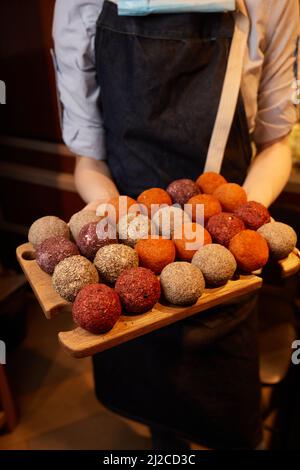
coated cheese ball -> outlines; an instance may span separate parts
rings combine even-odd
[[[207,172],[202,174],[201,174],[196,181],[202,192],[206,194],[213,194],[216,189],[223,184],[227,183],[226,179],[221,175],[217,173],[213,172]]]
[[[205,289],[205,283],[204,278],[200,270],[195,266],[186,262],[174,262],[165,267],[162,272],[160,278],[162,291],[166,300],[175,305],[185,306],[195,304]]]
[[[182,227],[182,234],[178,238],[174,238],[176,249],[178,259],[185,261],[191,261],[195,253],[204,245],[212,243],[211,237],[208,231],[201,225],[197,224],[193,222],[194,223],[185,223]]]
[[[157,231],[155,225],[148,217],[144,215],[128,214],[121,218],[118,225],[118,232],[120,241],[125,244],[129,246],[134,247],[137,242],[142,239],[148,239],[150,235],[155,235]]]
[[[117,279],[121,274],[125,270],[138,266],[138,255],[136,251],[130,247],[122,244],[110,244],[112,245],[107,245],[99,249],[94,259],[94,263],[101,277],[105,282],[110,283],[115,283]]]
[[[52,275],[57,264],[64,259],[71,256],[79,255],[78,249],[74,243],[67,239],[61,236],[51,237],[45,240],[37,247],[36,252],[36,261],[40,268],[44,271],[51,275]]]
[[[55,267],[52,279],[53,286],[56,292],[64,299],[70,302],[74,301],[79,291],[87,285],[96,283],[100,280],[95,266],[83,256],[78,255],[66,258]]]
[[[89,210],[83,210],[79,212],[74,214],[71,218],[69,222],[69,225],[72,236],[75,241],[77,241],[80,231],[84,226],[91,222],[97,222],[101,220],[101,217],[97,216],[95,211]]]
[[[164,190],[160,188],[152,188],[147,190],[140,194],[137,200],[139,204],[144,204],[146,211],[144,209],[143,211],[150,219],[154,213],[159,209],[154,206],[168,205],[168,206],[172,205],[172,200],[169,194]]]
[[[142,267],[138,267],[125,271],[119,276],[115,285],[115,290],[119,295],[124,308],[128,313],[141,314],[147,312],[152,309],[159,300],[161,292],[160,283],[156,276],[151,270]]]
[[[106,203],[99,205],[97,212],[100,216],[107,217],[109,221],[112,225],[116,226],[121,218],[128,214],[136,214],[141,212],[138,205],[137,201],[127,196],[118,196],[111,199]]]
[[[209,218],[217,214],[221,213],[222,209],[221,205],[217,198],[211,195],[207,194],[200,194],[193,197],[187,202],[192,205],[192,220],[200,224],[202,223],[202,214],[204,217],[204,223],[206,224]],[[203,206],[203,210],[197,211],[198,206]],[[203,213],[204,210],[204,215]]]
[[[77,325],[93,334],[102,334],[111,330],[120,317],[122,309],[118,294],[111,288],[103,284],[92,284],[81,289],[76,298],[72,308],[73,320]]]
[[[96,254],[99,249],[103,246],[118,242],[118,239],[115,227],[110,226],[106,222],[105,224],[100,222],[91,222],[86,225],[80,230],[79,235],[77,241],[77,245],[82,255],[93,261]]]
[[[156,227],[157,232],[165,238],[172,238],[178,227],[181,231],[181,228],[184,223],[191,222],[190,216],[179,207],[169,206],[171,207],[166,207],[158,210],[154,215],[152,220]]]
[[[219,201],[224,211],[229,212],[233,212],[239,206],[247,202],[247,195],[244,189],[240,185],[233,183],[228,183],[221,185],[215,190],[213,194]]]
[[[252,230],[258,230],[259,227],[270,222],[270,215],[266,207],[259,203],[254,201],[250,201],[240,206],[235,210],[234,214],[241,219],[244,223],[246,227]]]
[[[238,267],[242,270],[246,272],[252,272],[260,269],[265,266],[268,260],[269,256],[269,251],[267,243],[263,237],[257,232],[248,229],[243,231],[242,231],[236,235],[231,239],[229,244],[229,248],[231,252],[234,256],[236,260]]]
[[[233,214],[223,212],[211,217],[207,223],[206,228],[210,234],[213,241],[217,244],[223,245],[226,247],[228,247],[230,241],[233,236],[245,229],[243,221]]]
[[[151,270],[156,274],[160,274],[163,268],[170,263],[174,262],[176,254],[175,245],[172,240],[164,239],[160,237],[159,239],[151,238],[145,240],[141,240],[136,244],[135,249],[138,253],[139,261],[140,266],[147,268]]]
[[[279,222],[272,222],[262,226],[258,229],[258,233],[265,239],[268,245],[271,257],[277,260],[286,258],[293,250],[297,243],[297,237],[296,233],[293,228],[286,224]]]
[[[189,179],[181,179],[173,181],[168,187],[167,192],[171,198],[174,204],[178,204],[183,207],[188,201],[192,197],[200,193],[200,189],[198,185],[193,181]]]
[[[36,248],[45,240],[52,237],[56,236],[60,236],[68,239],[70,238],[70,234],[68,225],[62,220],[55,216],[45,216],[35,221],[31,226],[29,230],[28,237],[29,242]]]
[[[230,251],[223,246],[218,244],[210,244],[199,249],[194,256],[191,263],[200,269],[208,285],[219,286],[223,285],[232,278],[237,268],[237,264],[234,257]]]

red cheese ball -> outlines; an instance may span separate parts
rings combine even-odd
[[[97,221],[95,222],[91,222],[86,225],[80,230],[79,235],[77,239],[77,245],[79,249],[81,254],[90,260],[93,261],[98,250],[102,247],[106,245],[113,244],[118,242],[118,238],[116,233],[116,229],[112,226]]]
[[[201,220],[197,220],[197,205],[203,205],[204,211],[204,224],[214,215],[221,213],[222,209],[221,205],[217,198],[211,195],[207,194],[200,194],[191,198],[188,202],[192,207],[192,219],[194,222],[201,223]]]
[[[241,205],[234,211],[235,215],[239,217],[244,223],[246,227],[252,230],[258,230],[261,226],[266,224],[270,222],[271,218],[267,208],[260,203],[254,201],[250,201]]]
[[[79,255],[78,249],[74,243],[62,236],[55,236],[49,238],[45,240],[40,244],[38,246],[36,250],[36,261],[40,268],[48,274],[52,275],[57,264],[61,261],[68,257],[72,256]]]
[[[222,212],[222,213],[212,216],[207,223],[206,228],[212,237],[213,241],[218,244],[228,247],[231,238],[241,231],[245,229],[243,221],[233,214],[229,213]]]
[[[159,299],[161,294],[160,282],[152,271],[142,267],[138,267],[123,272],[119,277],[115,285],[115,290],[119,295],[123,306],[128,313],[142,314],[152,309]]]
[[[229,212],[233,212],[242,204],[247,203],[247,195],[244,189],[240,185],[233,183],[227,183],[220,186],[215,190],[213,194],[219,201],[224,211]]]
[[[200,189],[198,185],[193,181],[189,179],[181,179],[171,182],[167,189],[167,192],[170,196],[172,200],[173,204],[178,204],[182,206],[187,203],[189,199],[198,194],[200,194]]]
[[[221,175],[217,173],[213,172],[207,172],[202,174],[201,174],[196,181],[202,192],[206,194],[213,194],[216,189],[221,185],[227,183],[226,179]]]
[[[261,269],[267,263],[269,256],[269,249],[266,241],[258,232],[246,229],[236,235],[230,240],[229,249],[236,259],[237,264],[240,269],[246,272],[252,272]]]
[[[122,312],[121,302],[117,293],[111,288],[103,284],[90,284],[85,287],[78,293],[72,308],[73,319],[76,324],[93,334],[102,334],[112,329],[112,328],[118,320]]]

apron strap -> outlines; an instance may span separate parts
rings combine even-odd
[[[208,151],[204,172],[210,171],[220,173],[225,150],[232,125],[239,95],[241,83],[244,59],[246,50],[250,27],[250,22],[244,0],[237,0],[237,10],[235,14],[235,28],[228,60],[227,69],[216,119]]]

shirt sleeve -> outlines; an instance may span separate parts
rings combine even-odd
[[[293,84],[295,80],[296,61],[298,61],[297,52],[297,46],[299,34],[299,5],[298,0],[265,0],[269,2],[268,9],[268,14],[266,20],[266,31],[264,51],[264,60],[258,95],[258,110],[254,135],[254,139],[257,144],[261,144],[273,141],[288,134],[291,130],[297,118],[296,108],[293,102]]]
[[[63,140],[73,153],[101,160],[105,159],[105,139],[101,116],[97,105],[100,89],[97,85],[94,54],[94,43],[96,31],[96,22],[102,8],[103,0],[91,0],[87,1],[77,0],[56,0],[53,28],[53,35],[55,50],[55,64],[58,93],[62,106],[62,126]]]

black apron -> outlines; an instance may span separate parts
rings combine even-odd
[[[144,17],[118,17],[116,5],[106,1],[97,23],[96,50],[97,79],[101,89],[99,101],[106,137],[107,160],[120,193],[135,197],[146,188],[164,187],[177,178],[197,178],[203,170],[222,90],[234,27],[233,17],[226,13],[202,14],[198,13],[151,15]],[[216,448],[255,447],[260,441],[259,385],[255,304],[255,298],[250,296],[235,304],[216,308],[94,356],[96,392],[102,403],[115,412],[150,425],[166,427],[184,436]],[[251,146],[243,102],[240,95],[222,166],[222,174],[230,181],[240,183],[244,181],[251,158]]]

